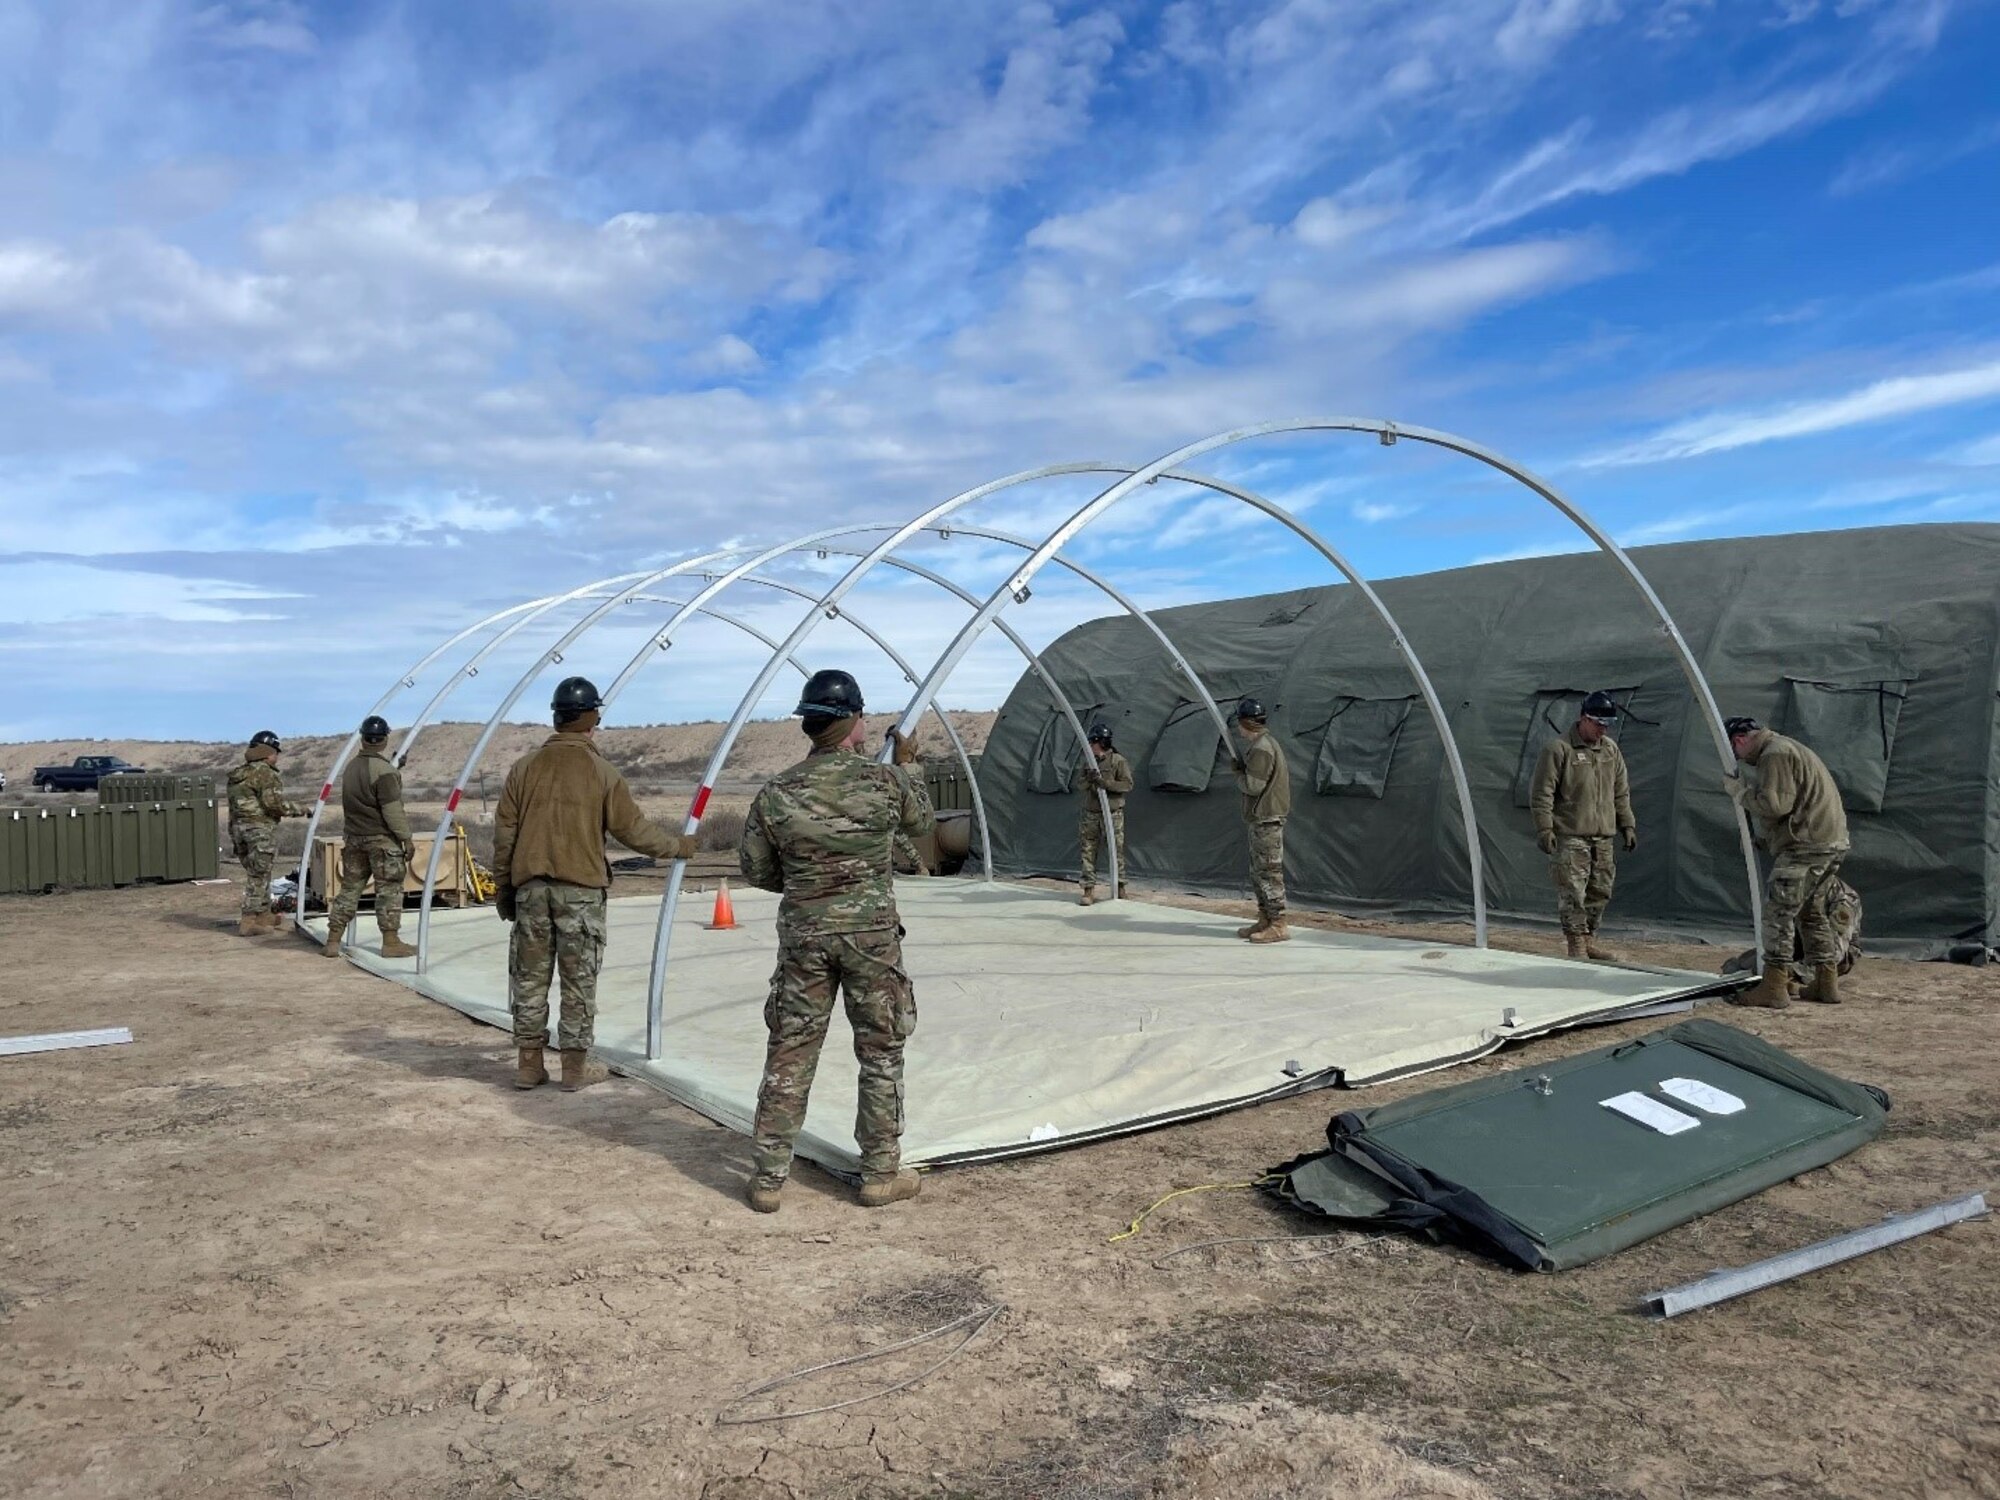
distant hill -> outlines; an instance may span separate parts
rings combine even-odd
[[[9,792],[29,792],[32,769],[41,764],[65,763],[80,754],[112,754],[145,768],[183,774],[224,774],[242,760],[242,743],[76,739],[0,745],[0,771],[6,775]],[[721,734],[721,723],[712,722],[609,728],[598,732],[598,742],[606,756],[637,784],[695,782]],[[798,759],[805,744],[795,720],[751,722],[736,742],[724,780],[732,785],[764,779]],[[425,728],[404,774],[412,793],[450,784],[476,739],[478,725],[445,722]],[[288,784],[302,790],[322,779],[342,741],[334,736],[292,736],[275,726],[287,749],[281,762]],[[497,731],[480,764],[490,783],[496,783],[514,759],[541,742],[550,731],[546,725],[506,724]],[[951,713],[951,720],[973,754],[982,749],[995,717],[992,711]],[[933,757],[951,753],[934,716],[923,725],[923,748]]]

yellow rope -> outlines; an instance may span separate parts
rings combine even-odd
[[[1174,1199],[1193,1194],[1216,1191],[1252,1189],[1280,1179],[1277,1175],[1269,1174],[1246,1182],[1206,1184],[1182,1188],[1168,1193],[1153,1203],[1131,1221],[1126,1230],[1110,1237],[1107,1243],[1116,1244],[1139,1234],[1146,1219],[1158,1209]]]

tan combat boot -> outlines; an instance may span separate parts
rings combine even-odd
[[[322,957],[335,958],[340,956],[342,941],[346,927],[346,923],[334,923],[330,922],[326,939],[321,948]]]
[[[1789,984],[1789,965],[1771,963],[1766,965],[1757,985],[1730,997],[1730,1003],[1740,1007],[1779,1010],[1790,1007]]]
[[[388,959],[411,958],[417,956],[418,950],[415,946],[404,943],[396,931],[383,932],[380,948],[381,957]]]
[[[1623,955],[1617,951],[1601,946],[1597,941],[1595,932],[1586,935],[1584,942],[1585,954],[1590,960],[1601,962],[1622,962]]]
[[[1574,961],[1588,961],[1587,939],[1584,934],[1564,933],[1566,959]]]
[[[865,1176],[858,1195],[859,1205],[870,1208],[881,1207],[916,1197],[920,1191],[920,1177],[915,1169],[904,1169],[891,1174]]]
[[[517,1048],[517,1063],[515,1086],[519,1089],[532,1089],[548,1081],[549,1075],[544,1062],[544,1048],[539,1046]]]
[[[1088,907],[1094,904],[1095,899],[1094,888],[1085,886],[1081,889],[1078,904],[1083,907]]]
[[[258,936],[266,930],[260,915],[256,914],[244,914],[240,916],[237,932],[243,936]]]
[[[781,1206],[782,1183],[772,1184],[753,1176],[749,1181],[746,1191],[746,1202],[756,1212],[767,1214],[777,1212]]]
[[[1117,890],[1117,899],[1122,900],[1129,899],[1128,888],[1125,882],[1121,880],[1118,885]]]
[[[1236,934],[1238,938],[1247,940],[1254,939],[1255,935],[1266,929],[1270,924],[1269,919],[1261,913],[1253,924],[1238,929]]]
[[[280,932],[287,926],[287,918],[282,914],[275,911],[270,911],[263,914],[261,918],[262,930],[269,932]]]
[[[1260,931],[1253,931],[1248,938],[1249,942],[1257,944],[1277,943],[1289,940],[1290,934],[1286,919],[1281,916],[1267,922]]]
[[[1813,982],[1804,990],[1801,998],[1807,1001],[1825,1004],[1841,1004],[1841,998],[1838,986],[1838,970],[1835,966],[1820,965],[1815,967]]]
[[[603,1064],[592,1061],[588,1049],[563,1049],[561,1053],[561,1086],[564,1091],[576,1092],[605,1080],[610,1074]]]

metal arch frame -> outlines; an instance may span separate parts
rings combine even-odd
[[[1462,454],[1514,478],[1559,510],[1619,565],[1657,617],[1707,718],[1725,774],[1734,769],[1734,759],[1712,690],[1675,622],[1641,571],[1604,531],[1546,480],[1489,449],[1453,434],[1376,419],[1334,417],[1264,423],[1220,433],[1181,447],[1112,484],[1053,531],[1010,579],[995,591],[939,659],[898,722],[905,728],[915,720],[983,631],[1010,603],[1027,599],[1033,577],[1060,548],[1115,503],[1193,457],[1258,436],[1311,431],[1375,432],[1386,447],[1405,437]],[[1747,818],[1738,806],[1736,813],[1750,896],[1753,933],[1759,952],[1763,946],[1763,925],[1755,850]]]
[[[777,649],[779,643],[765,632],[743,620],[713,608],[706,608],[700,612],[705,616],[729,625],[752,637],[773,650]],[[657,603],[672,606],[679,606],[684,601],[651,595],[636,595],[629,602],[637,603]],[[803,675],[810,676],[809,671],[793,656],[789,656],[785,659]],[[317,813],[313,822],[308,825],[307,854],[304,859],[309,860],[311,844],[311,829],[316,824]],[[297,925],[303,925],[303,899],[298,904],[301,915],[297,919]],[[304,890],[304,862],[302,861],[302,873],[300,877],[300,891]],[[467,632],[463,632],[457,639],[462,639]],[[520,609],[530,607],[524,605],[515,607]],[[481,624],[493,623],[491,619]],[[358,731],[354,737],[358,743]],[[353,942],[352,934],[347,941]],[[385,695],[385,702],[388,696],[393,696],[393,692],[389,695]],[[379,713],[379,703],[375,711]],[[865,628],[859,626],[857,621],[857,628]],[[539,603],[544,601],[533,601]]]
[[[933,705],[933,712],[954,750],[967,779],[973,803],[972,809],[981,840],[983,877],[989,882],[993,877],[988,820],[982,792],[978,786],[969,752],[948,714]],[[881,651],[913,686],[918,680],[914,668],[888,640],[850,611],[843,618]],[[739,581],[760,585],[817,603],[818,596],[805,587],[752,573]],[[776,652],[780,644],[758,630],[712,609],[704,609],[704,613],[738,624]],[[615,695],[618,685],[614,683],[613,689],[605,694],[607,707]],[[788,655],[787,659],[798,665],[796,657]],[[672,604],[677,601],[657,601]]]
[[[648,1061],[659,1057],[663,1033],[664,980],[672,945],[672,924],[683,886],[685,862],[676,862],[661,902],[648,981]],[[707,797],[738,734],[762,695],[745,697],[725,729],[683,826],[690,836],[698,826]],[[1003,620],[996,626],[1021,653],[1048,690],[1084,753],[1088,753],[1088,734],[1068,697],[1035,650]],[[1071,559],[1058,557],[1056,562],[1096,586],[1140,620],[1204,693],[1208,691],[1175,645],[1149,616],[1115,586]],[[977,609],[979,598],[964,587],[910,560],[890,556],[880,559],[884,564],[935,583]],[[1032,550],[1034,544],[1023,538],[978,528],[951,528],[951,532]],[[981,813],[982,862],[987,880],[992,878],[991,830],[984,821],[983,798],[973,775],[973,795]],[[1110,887],[1114,899],[1122,875],[1114,838],[1106,846]],[[1106,828],[1114,823],[1107,792],[1100,786],[1095,790]],[[816,600],[815,611],[824,607],[828,619],[850,613]],[[824,546],[822,552],[859,557],[868,555]],[[816,611],[801,623],[817,624]]]
[[[1476,946],[1485,948],[1488,938],[1483,876],[1483,853],[1469,783],[1449,720],[1425,669],[1385,602],[1342,554],[1281,506],[1248,490],[1208,476],[1173,471],[1160,475],[1235,498],[1272,517],[1306,541],[1362,592],[1391,635],[1433,715],[1454,781],[1466,838]],[[1035,543],[997,531],[940,524],[941,515],[1014,483],[1072,473],[1135,474],[1129,466],[1084,461],[1032,471],[970,491],[927,514],[933,524],[910,523],[865,556],[821,602],[828,619],[840,614],[838,600],[878,563],[933,575],[884,550],[923,530],[935,529],[946,539],[955,532],[1017,546],[1035,556]],[[1229,731],[1210,690],[1171,639],[1150,615],[1104,578],[1057,552],[1050,558],[1102,590],[1148,630],[1181,671],[1224,739]],[[676,864],[663,895],[648,985],[648,1058],[659,1056],[663,1026],[664,979],[672,947],[672,923],[679,901],[683,868]],[[776,673],[769,663],[733,714],[713,753],[683,829],[691,834],[739,732]],[[995,624],[1021,650],[1056,699],[1081,743],[1088,744],[1071,705],[1035,653],[996,615]],[[809,614],[786,641],[794,650],[819,622]],[[1120,873],[1114,839],[1107,849],[1111,886],[1115,899]],[[1107,826],[1112,822],[1107,795],[1098,788],[1099,805]],[[969,600],[965,591],[944,580],[937,580]],[[915,718],[905,717],[902,727],[911,728]]]
[[[416,972],[421,975],[427,967],[429,929],[437,871],[464,787],[496,729],[528,686],[548,666],[562,660],[563,652],[604,617],[639,592],[663,580],[713,564],[719,559],[739,555],[744,548],[728,548],[706,553],[639,577],[639,581],[617,592],[584,614],[551,646],[544,650],[504,698],[479,733],[453,786],[434,836],[419,912]],[[708,602],[716,591],[712,585],[679,608],[672,620],[677,621]],[[627,574],[582,587],[569,598],[612,586],[634,575]]]
[[[557,604],[635,579],[639,579],[598,604],[577,621],[530,665],[483,727],[454,782],[436,832],[426,870],[419,906],[416,972],[422,975],[428,967],[428,943],[436,880],[445,844],[462,793],[498,726],[532,681],[551,664],[563,660],[563,652],[614,610],[663,579],[712,568],[719,562],[753,550],[745,546],[712,551],[645,575],[627,574],[590,584],[555,599],[499,633],[453,681],[442,686],[433,703],[440,702],[456,681],[475,674],[477,662],[502,641]],[[756,550],[750,560],[731,564],[722,573],[704,572],[705,586],[677,608],[665,625],[644,644],[613,684],[614,693],[653,650],[666,651],[682,621],[705,611],[710,602],[735,581],[748,577],[756,567],[792,551],[871,527],[847,526],[824,529],[780,546]],[[857,620],[855,625],[884,648],[913,682],[914,674],[896,653]],[[969,757],[948,719],[942,715],[948,735],[969,769]],[[774,646],[774,653],[789,661],[795,652]],[[415,739],[414,727],[402,740],[405,748]],[[984,824],[984,807],[976,796],[976,808]]]
[[[639,575],[629,574],[508,607],[458,631],[413,664],[373,705],[368,714],[380,714],[405,689],[412,688],[422,671],[459,643],[517,614],[524,617],[501,630],[445,681],[399,742],[399,756],[407,755],[426,716],[435,709],[452,686],[477,674],[479,664],[490,651],[525,625],[563,603],[588,595],[591,591]],[[325,778],[307,823],[296,881],[300,897],[295,903],[294,926],[305,931],[306,919],[303,900],[314,837],[337,781],[361,741],[358,727],[345,739]]]

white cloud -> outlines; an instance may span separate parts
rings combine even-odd
[[[989,92],[971,83],[932,99],[937,129],[923,150],[904,169],[914,179],[971,188],[988,188],[1016,183],[1045,154],[1077,136],[1088,123],[1090,99],[1124,29],[1109,11],[1087,13],[1067,25],[1059,24],[1047,4],[1026,6],[1015,20],[1029,33],[1008,52],[997,82]]]
[[[1585,28],[1618,18],[1616,0],[1521,0],[1494,36],[1494,46],[1501,59],[1516,66],[1542,63]]]
[[[306,20],[303,7],[288,0],[236,0],[232,3],[211,5],[194,15],[191,29],[203,40],[223,50],[261,51],[305,57],[318,50],[318,40]]]
[[[96,620],[160,621],[174,623],[233,623],[277,618],[265,606],[275,601],[299,596],[218,580],[103,568],[57,560],[13,560],[0,559],[0,621],[41,626]]]
[[[1845,428],[1950,407],[2000,399],[2000,360],[1958,369],[1888,378],[1843,395],[1750,412],[1718,413],[1671,425],[1648,439],[1584,459],[1584,466],[1598,468],[1672,461]]]
[[[1955,450],[1949,457],[1952,462],[1973,466],[1987,466],[2000,465],[2000,433],[1996,433],[1973,441]]]

